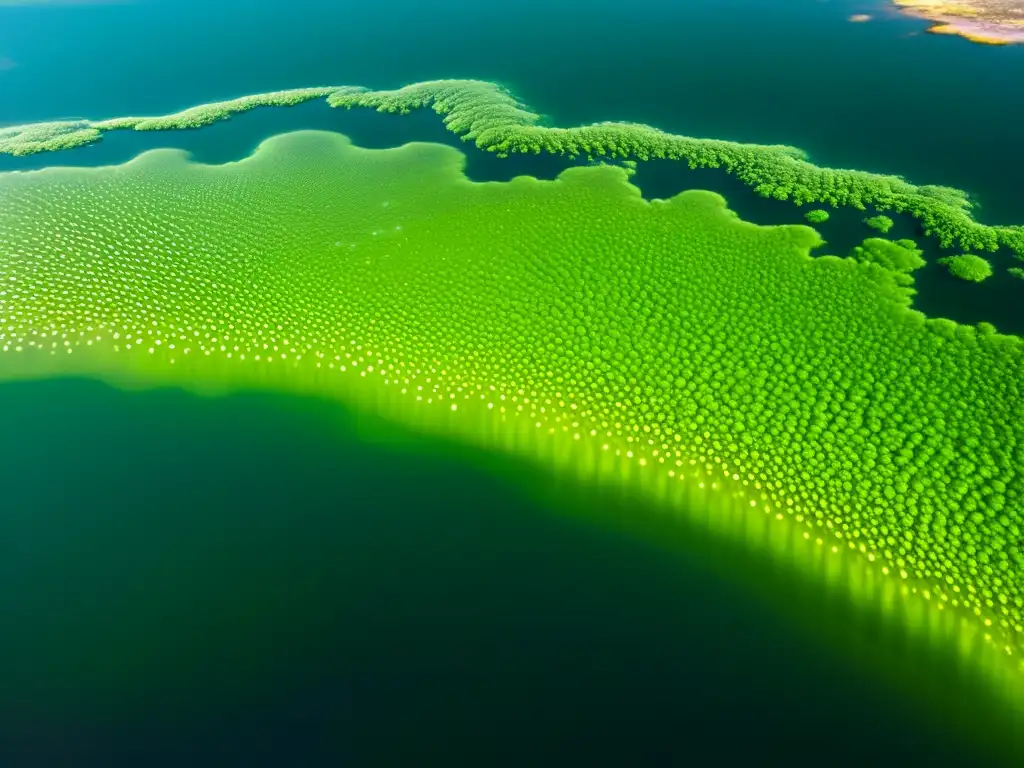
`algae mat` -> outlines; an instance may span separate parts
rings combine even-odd
[[[472,183],[462,173],[464,157],[452,148],[418,143],[384,151],[359,149],[337,134],[304,132],[269,139],[252,158],[221,166],[199,166],[177,151],[154,151],[124,166],[11,173],[0,177],[0,358],[5,379],[88,374],[123,386],[179,385],[212,392],[258,387],[331,396],[420,429],[526,457],[591,480],[623,482],[665,500],[696,493],[706,509],[746,513],[798,534],[796,559],[837,559],[862,569],[846,587],[865,604],[877,603],[897,584],[898,599],[922,606],[909,629],[949,640],[1016,706],[1020,703],[1022,441],[1024,361],[1021,339],[926,317],[910,308],[906,274],[878,259],[811,256],[823,243],[810,226],[759,227],[739,220],[716,194],[690,191],[667,201],[644,201],[621,167],[572,168],[550,183],[523,176],[507,183]]]

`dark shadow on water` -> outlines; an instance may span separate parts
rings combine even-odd
[[[544,483],[525,469],[499,477],[470,468],[445,447],[378,429],[368,442],[365,427],[333,404],[251,395],[204,401],[175,392],[127,394],[87,382],[0,385],[2,515],[0,519],[0,764],[8,767],[118,766],[535,765],[823,764],[974,766],[979,758],[951,733],[917,716],[907,704],[783,622],[774,612],[681,553],[575,515],[552,514],[517,489]]]

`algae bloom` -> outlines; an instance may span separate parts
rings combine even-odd
[[[540,115],[531,112],[505,89],[495,83],[473,80],[437,80],[414,83],[395,90],[374,91],[360,86],[316,87],[250,95],[227,101],[197,106],[174,114],[154,117],[120,117],[103,120],[31,124],[0,129],[0,154],[24,155],[75,148],[99,141],[108,131],[189,129],[228,119],[233,115],[263,106],[289,106],[323,97],[335,108],[369,108],[399,114],[429,107],[442,116],[448,130],[503,158],[516,153],[547,153],[590,158],[621,158],[631,162],[662,158],[684,161],[692,168],[723,168],[764,197],[803,203],[814,203],[901,212],[917,219],[925,236],[935,237],[944,248],[955,244],[965,249],[994,251],[1003,245],[1024,257],[1024,228],[1019,225],[993,226],[977,222],[970,216],[973,205],[965,191],[938,185],[913,185],[901,177],[854,170],[814,166],[803,151],[791,146],[750,144],[670,134],[651,126],[633,123],[605,122],[571,128],[543,126]],[[889,216],[875,216],[870,224],[884,233],[893,225]]]
[[[982,282],[991,276],[993,272],[990,262],[982,257],[971,254],[964,254],[939,258],[940,263],[944,264],[952,275],[963,280],[974,282]]]
[[[359,149],[337,134],[303,132],[273,138],[246,160],[217,167],[192,163],[180,152],[160,149],[116,168],[60,169],[0,175],[0,351],[4,378],[85,374],[127,386],[179,385],[208,392],[257,387],[330,396],[433,433],[543,461],[554,469],[620,481],[663,498],[699,492],[705,510],[743,508],[799,535],[785,550],[825,576],[815,551],[855,563],[880,580],[908,584],[939,620],[915,620],[909,630],[938,634],[961,647],[961,617],[986,628],[986,640],[974,649],[999,681],[1016,680],[1024,618],[1021,448],[1024,444],[1024,342],[993,331],[927,318],[909,307],[913,272],[922,262],[913,242],[869,239],[849,258],[810,255],[823,241],[809,226],[755,227],[739,219],[715,193],[688,191],[666,201],[644,201],[622,167],[573,167],[551,183],[521,176],[508,183],[471,183],[463,174],[464,156],[451,148],[421,143],[383,151]],[[878,599],[872,579],[843,585],[866,602]]]
[[[890,217],[882,215],[878,215],[864,219],[864,223],[871,228],[876,230],[884,234],[888,232],[893,227],[894,222]]]

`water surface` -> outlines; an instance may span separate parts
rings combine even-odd
[[[516,488],[543,482],[524,468],[515,485],[467,464],[451,448],[364,426],[334,404],[254,395],[202,400],[169,390],[129,395],[92,382],[58,382],[0,385],[0,486],[5,490],[0,526],[0,678],[0,762],[7,766],[370,765],[674,764],[691,758],[738,765],[820,761],[854,765],[977,765],[959,737],[923,720],[906,701],[797,632],[768,608],[684,554],[579,517],[550,511]]]

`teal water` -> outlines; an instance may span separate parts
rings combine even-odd
[[[200,399],[169,390],[132,395],[85,381],[0,385],[0,485],[4,490],[0,530],[0,679],[0,764],[8,766],[554,765],[666,765],[697,758],[721,764],[978,765],[964,737],[925,720],[902,699],[790,627],[766,606],[670,548],[541,507],[518,488],[545,482],[524,470],[516,486],[470,467],[442,444],[431,450],[402,432],[371,430],[333,404],[260,396]]]
[[[922,719],[909,702],[779,620],[774,612],[690,559],[541,508],[510,481],[499,481],[435,447],[407,451],[367,441],[342,412],[315,404],[254,398],[205,401],[170,393],[127,396],[90,384],[51,383],[0,387],[0,575],[9,587],[0,593],[0,765],[375,765],[579,762],[659,765],[695,758],[720,762],[977,765],[959,735]],[[127,3],[0,8],[0,124],[67,117],[162,113],[246,93],[323,83],[390,87],[433,77],[469,77],[502,81],[557,125],[625,118],[692,135],[796,144],[820,163],[900,173],[915,181],[956,185],[980,196],[983,221],[1024,223],[1019,186],[1024,48],[993,49],[921,34],[924,24],[901,17],[851,25],[850,12],[884,13],[884,1],[749,0],[521,3],[514,9],[465,2],[263,3],[138,0]],[[363,146],[390,146],[412,139],[453,142],[432,114],[392,118],[310,106],[259,111],[195,133],[109,135],[101,144],[53,157],[0,158],[0,168],[121,162],[153,146],[183,146],[205,163],[238,159],[275,132],[307,127],[342,129]],[[921,310],[966,321],[991,320],[1004,330],[1024,332],[1009,280],[968,287],[932,263],[918,276]],[[635,179],[648,197],[664,197],[690,185],[718,189],[745,218],[762,223],[801,220],[798,208],[759,199],[720,177],[650,164]],[[553,177],[563,165],[550,157],[505,161],[469,152],[470,178]],[[840,254],[866,234],[852,213],[821,228]]]

